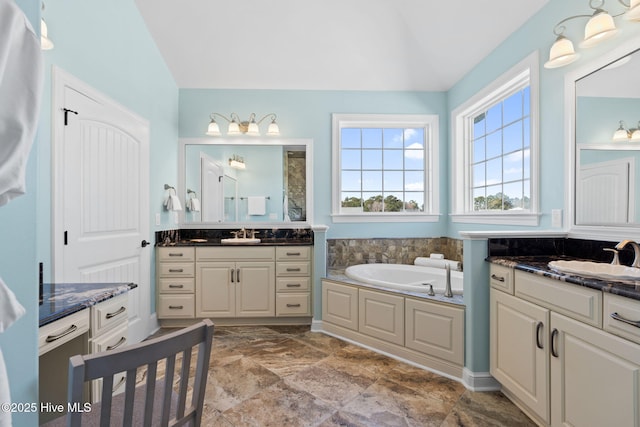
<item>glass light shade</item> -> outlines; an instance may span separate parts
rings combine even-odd
[[[640,142],[640,128],[634,130],[630,137],[630,142]]]
[[[259,128],[256,122],[254,121],[253,121],[248,124],[247,133],[249,135],[254,136],[258,136],[260,135]]]
[[[592,47],[599,43],[616,35],[618,32],[613,19],[608,13],[602,10],[597,10],[589,20],[586,25],[584,39],[580,46],[586,48]]]
[[[239,135],[240,133],[240,128],[238,123],[234,121],[232,121],[229,125],[227,134],[230,135]]]
[[[229,162],[230,167],[237,169],[243,170],[247,168],[246,167],[245,163],[234,159],[230,159]]]
[[[272,136],[276,136],[280,135],[279,128],[278,124],[274,121],[272,121],[269,125],[267,132],[267,135]]]
[[[635,21],[640,21],[640,0],[631,0],[629,9],[625,14],[624,16],[626,20]]]
[[[624,142],[628,141],[629,137],[628,131],[624,128],[624,124],[621,120],[619,128],[615,131],[613,136],[612,139],[613,142]]]
[[[206,135],[213,136],[220,136],[221,134],[219,126],[213,119],[208,126],[207,130]]]
[[[579,54],[576,53],[572,41],[561,35],[556,40],[550,49],[549,60],[544,65],[545,68],[558,68],[569,64],[575,61],[579,58]]]
[[[42,20],[41,18],[41,49],[44,50],[49,50],[53,49],[54,45],[52,41],[48,37],[48,28],[46,23],[43,18]]]

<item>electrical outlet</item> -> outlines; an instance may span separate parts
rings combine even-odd
[[[551,214],[552,223],[552,227],[557,228],[561,228],[562,226],[562,210],[560,209],[552,209]]]
[[[155,224],[156,226],[160,226],[161,224],[161,215],[160,213],[156,213],[155,218]]]

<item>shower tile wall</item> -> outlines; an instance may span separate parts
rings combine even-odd
[[[346,268],[351,265],[370,263],[413,264],[416,257],[427,257],[432,253],[443,253],[447,259],[463,262],[463,241],[446,237],[437,238],[385,238],[363,239],[327,239],[327,268],[332,269]]]

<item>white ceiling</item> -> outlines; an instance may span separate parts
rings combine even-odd
[[[135,0],[153,38],[180,88],[343,90],[393,90],[446,91],[543,6],[549,0],[323,0],[319,1],[301,0]],[[550,44],[553,36],[549,27]]]

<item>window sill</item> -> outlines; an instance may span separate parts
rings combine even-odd
[[[451,221],[455,223],[472,223],[481,224],[504,225],[537,226],[539,225],[539,221],[541,214],[537,213],[466,213],[462,214],[451,214]]]
[[[332,219],[334,223],[373,223],[414,222],[439,222],[441,214],[398,214],[390,213],[386,214],[382,213],[377,213],[375,214],[332,214]]]

